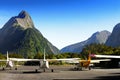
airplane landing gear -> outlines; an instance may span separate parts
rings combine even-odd
[[[91,70],[91,67],[89,65],[89,70]]]
[[[43,72],[45,72],[45,69],[43,69]]]
[[[3,70],[5,70],[4,66],[2,69]]]
[[[17,70],[17,68],[14,69]]]
[[[80,68],[81,72],[83,70],[81,66]]]
[[[82,67],[75,67],[74,70],[78,71],[82,71]]]
[[[36,74],[38,71],[38,69],[35,69]]]
[[[51,72],[54,72],[53,68],[52,70],[51,68]]]

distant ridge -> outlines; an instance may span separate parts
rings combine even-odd
[[[116,24],[118,25],[114,25],[116,26],[114,27],[112,32],[110,36],[106,42],[106,45],[114,47],[120,47],[120,23]]]
[[[68,46],[61,49],[60,52],[62,53],[69,52],[76,53],[80,53],[86,44],[87,45],[94,43],[99,44],[104,44],[110,35],[111,33],[108,31],[104,30],[104,31],[94,33],[91,37],[84,41],[74,44]]]
[[[5,51],[8,51],[12,53],[16,53],[24,55],[24,57],[31,56],[33,56],[38,53],[43,53],[45,47],[46,51],[46,53],[50,54],[51,53],[56,54],[54,53],[59,53],[59,50],[48,41],[41,33],[41,32],[36,29],[30,16],[27,12],[23,10],[24,11],[22,11],[17,15],[19,16],[15,16],[11,18],[10,19],[3,27],[4,28],[0,29],[0,52],[5,53],[7,52]]]

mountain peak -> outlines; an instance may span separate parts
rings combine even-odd
[[[15,29],[13,30],[20,29],[25,30],[29,28],[34,28],[34,25],[32,20],[30,16],[26,11],[22,10],[18,15],[19,16],[15,16],[10,19],[3,27],[2,30],[3,32],[6,31],[8,32],[8,30]]]
[[[117,24],[116,24],[113,30],[120,30],[120,23],[119,23]]]
[[[80,53],[85,46],[91,44],[95,43],[98,44],[104,44],[110,35],[111,33],[109,31],[103,30],[105,31],[99,31],[101,32],[98,31],[94,33],[91,37],[84,41],[77,43],[73,44],[63,48],[63,49],[60,50],[61,53],[68,52],[76,53]]]
[[[18,17],[21,18],[25,18],[26,16],[30,16],[29,15],[26,11],[22,10],[19,14]]]
[[[117,23],[113,29],[112,33],[108,39],[106,43],[106,45],[114,47],[119,47],[120,45],[120,36],[119,38],[120,34],[120,23],[118,23],[118,25]]]
[[[22,10],[15,19],[17,20],[17,24],[18,24],[24,29],[30,28],[34,28],[34,25],[32,20],[28,13],[26,11]]]
[[[43,49],[46,48],[46,53],[49,54],[58,53],[59,51],[56,47],[51,44],[41,33],[39,30],[35,29],[34,25],[30,16],[26,11],[22,11],[16,16],[14,16],[8,20],[8,21],[3,27],[0,31],[0,52],[5,53],[7,51],[11,52],[12,53],[17,53],[23,55],[25,57],[31,56],[33,57],[38,53],[43,53]]]
[[[103,43],[104,44],[110,35],[111,33],[109,31],[105,30],[101,31],[98,31],[92,35],[89,39],[89,44],[93,43],[97,43],[102,44]]]

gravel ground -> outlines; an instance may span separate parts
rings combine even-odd
[[[74,67],[72,66],[50,66],[50,69],[45,72],[42,70],[38,70],[37,74],[35,71],[36,68],[37,70],[38,66],[21,66],[17,68],[19,69],[17,70],[13,70],[15,69],[9,70],[9,69],[2,71],[2,67],[0,70],[0,80],[120,80],[120,68],[118,69],[93,69],[89,71],[90,70],[77,71],[69,70]],[[51,69],[54,69],[53,73],[52,71],[51,73]]]

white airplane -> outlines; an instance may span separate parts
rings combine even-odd
[[[17,70],[17,66],[15,66],[13,62],[15,61],[19,62],[20,61],[39,61],[37,60],[41,61],[38,59],[28,59],[16,58],[9,58],[8,51],[7,52],[7,59],[5,60],[0,60],[0,62],[6,62],[6,66],[2,68],[4,69],[3,70],[6,68],[10,68],[10,69],[14,67],[16,67],[15,69]]]
[[[7,60],[0,60],[1,61],[5,61],[6,63],[6,67],[9,67],[10,69],[14,67],[15,65],[12,63],[15,61],[20,62],[21,61],[25,61],[23,62],[28,61],[39,61],[40,63],[39,67],[40,69],[43,68],[45,72],[46,67],[48,70],[49,66],[49,61],[70,61],[80,59],[78,58],[74,58],[60,59],[46,59],[45,56],[45,49],[44,51],[44,59],[30,59],[16,58],[9,58],[8,51],[7,52]],[[17,70],[17,65],[15,69]],[[4,67],[3,70],[5,69]],[[36,70],[37,72],[37,69]]]
[[[120,59],[120,56],[112,55],[98,55],[92,54],[93,57],[102,58],[113,58]]]
[[[112,59],[118,59],[118,67],[120,67],[120,55],[99,55],[93,54],[90,56],[98,58],[110,59],[112,62]]]

